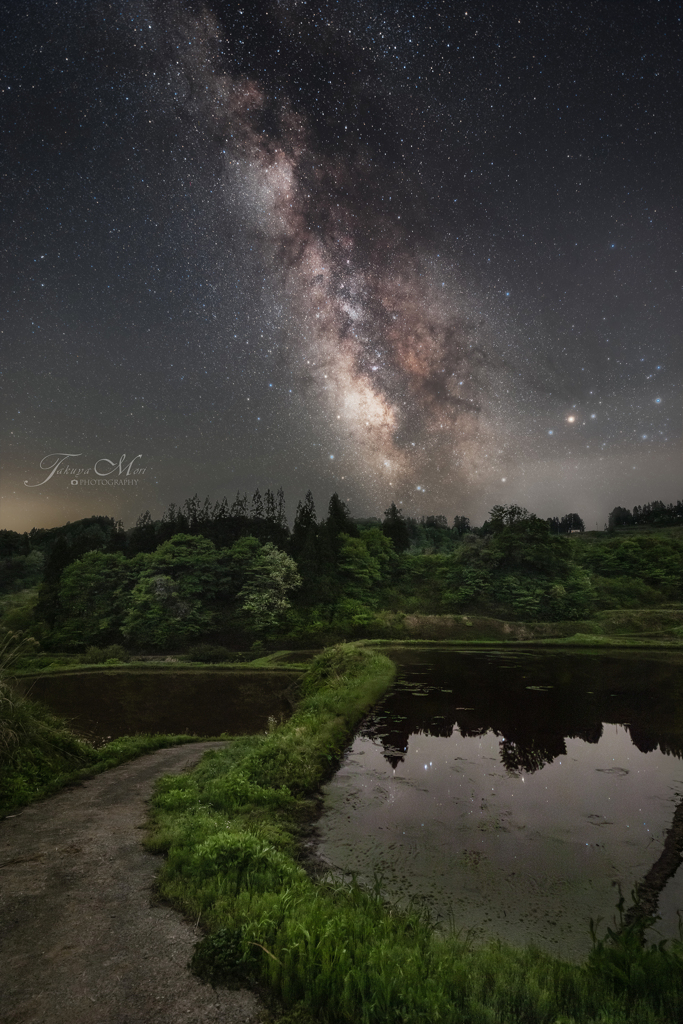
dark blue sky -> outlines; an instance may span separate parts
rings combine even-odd
[[[466,514],[479,523],[494,502],[516,501],[545,516],[578,511],[592,527],[615,505],[681,498],[681,15],[680,3],[252,3],[89,3],[4,5],[2,105],[2,429],[1,526],[21,530],[93,514],[115,514],[130,525],[146,507],[158,516],[170,501],[283,485],[291,509],[310,486],[320,506],[337,489],[358,515],[379,514],[394,499],[412,514]],[[41,486],[40,460],[56,452],[74,455],[65,465],[91,470],[97,460],[142,455],[137,484],[77,486],[61,474]]]

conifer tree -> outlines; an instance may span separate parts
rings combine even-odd
[[[310,535],[314,540],[317,533],[317,519],[312,492],[308,490],[303,503],[299,502],[297,507],[291,540],[291,550],[295,557],[303,550]]]
[[[355,537],[359,537],[359,532],[352,519],[348,508],[335,491],[330,499],[328,510],[328,516],[325,522],[325,525],[334,543],[337,537],[342,533]]]
[[[278,489],[276,497],[276,517],[278,525],[285,530],[287,529],[287,524],[284,492],[281,485]]]
[[[268,488],[265,493],[265,500],[264,504],[265,510],[265,517],[268,522],[272,524],[277,524],[277,515],[275,497],[270,489]]]
[[[385,518],[382,524],[382,533],[391,540],[395,550],[399,554],[410,547],[410,538],[407,524],[400,509],[399,510],[393,501],[390,506],[384,513]]]
[[[246,518],[248,514],[248,501],[246,493],[243,497],[238,491],[230,509],[230,517],[235,519]]]
[[[251,507],[251,518],[254,519],[263,520],[265,515],[264,505],[262,497],[258,488],[257,488],[252,498]]]

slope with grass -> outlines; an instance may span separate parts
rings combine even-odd
[[[13,684],[10,671],[25,652],[26,644],[10,634],[0,646],[0,818],[27,804],[56,792],[68,783],[96,774],[143,754],[162,748],[195,741],[196,737],[181,735],[142,735],[122,737],[98,748],[73,734],[65,721],[41,704],[22,695]]]

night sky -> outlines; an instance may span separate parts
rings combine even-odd
[[[683,4],[671,2],[369,2],[122,3],[30,1],[3,5],[0,85],[2,198],[1,294],[2,528],[23,530],[91,515],[114,515],[130,526],[146,508],[157,518],[171,501],[284,486],[289,515],[309,487],[321,512],[335,489],[357,516],[380,515],[393,499],[409,514],[462,514],[480,524],[493,503],[518,502],[543,517],[577,511],[593,529],[614,506],[681,498],[683,88]],[[66,467],[91,470],[76,484],[73,476],[40,470],[64,453]],[[118,470],[137,456],[138,476]]]

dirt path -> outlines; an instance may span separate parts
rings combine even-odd
[[[160,860],[142,849],[141,841],[148,803],[156,777],[194,766],[204,751],[223,744],[205,742],[158,751],[109,771],[85,783],[25,809],[18,816],[0,821],[0,1024],[217,1024],[256,1024],[264,1015],[256,997],[248,991],[213,990],[194,979],[186,966],[199,933],[170,908],[151,904],[152,887]]]

